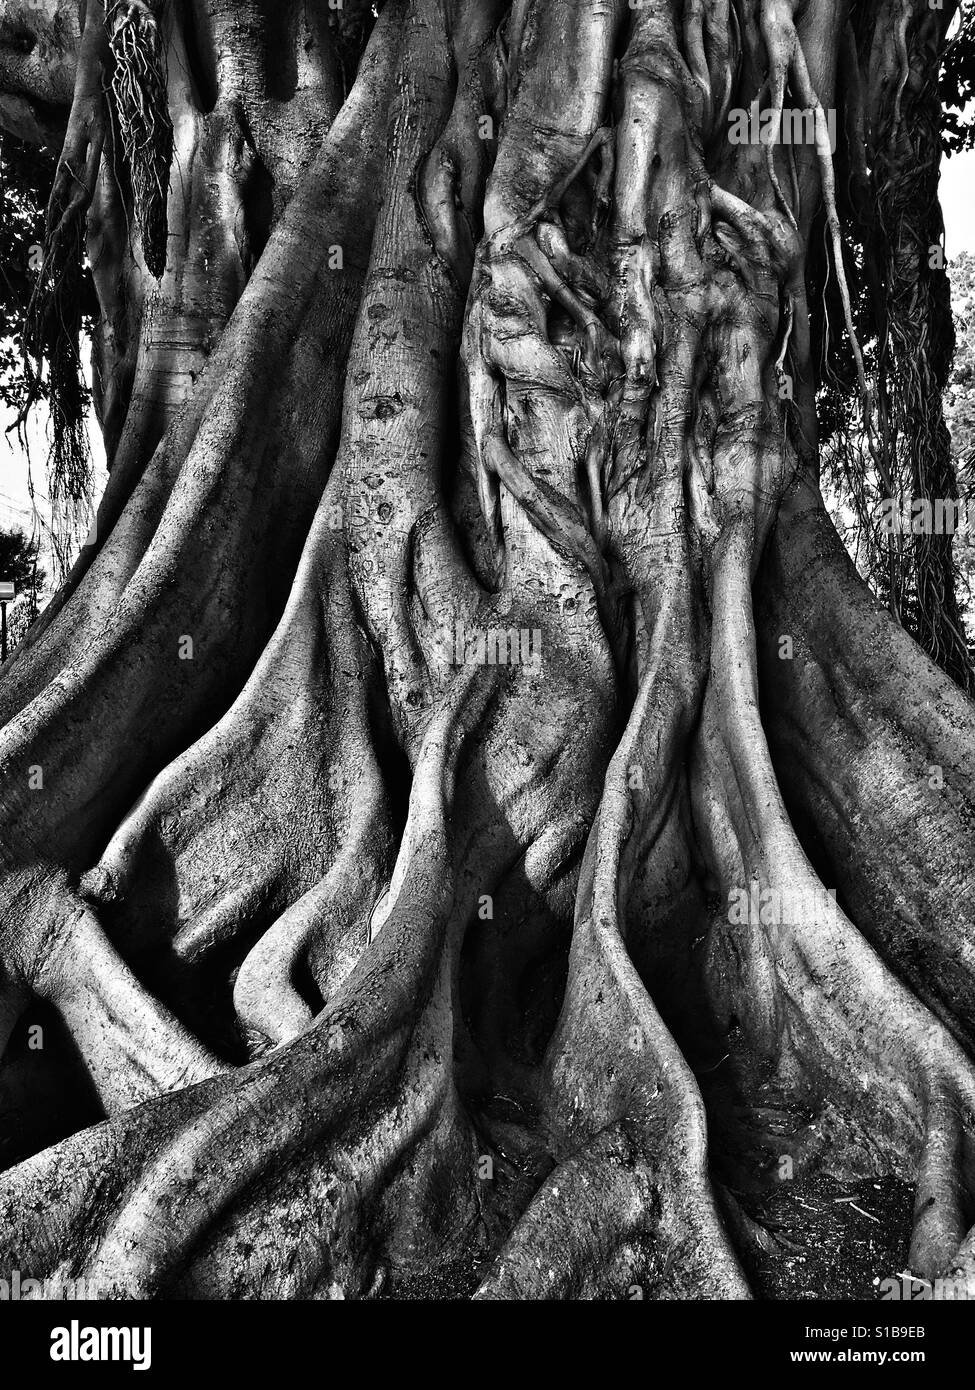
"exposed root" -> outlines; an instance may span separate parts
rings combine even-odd
[[[953,848],[975,834],[975,776],[971,748],[975,736],[970,703],[935,666],[920,664],[915,645],[871,596],[855,572],[814,488],[797,488],[782,509],[763,572],[758,613],[765,721],[780,781],[805,846],[828,881],[836,885],[849,912],[874,945],[970,1052],[975,1044],[975,949],[968,906],[972,893],[970,861]],[[779,654],[783,635],[794,643],[794,659],[782,660]]]
[[[975,1213],[971,1199],[975,1128],[975,1082],[967,1059],[940,1026],[886,970],[825,891],[799,847],[779,795],[758,717],[754,662],[730,656],[753,647],[745,562],[729,553],[716,574],[715,632],[723,646],[712,651],[714,675],[703,721],[695,795],[701,827],[707,826],[707,851],[726,903],[735,889],[757,883],[760,893],[776,889],[780,908],[766,919],[749,912],[745,930],[726,923],[712,927],[706,973],[723,1027],[740,1031],[740,1042],[730,1046],[737,1087],[756,1105],[759,1094],[781,1091],[816,1114],[816,1124],[782,1143],[800,1168],[828,1141],[832,1169],[867,1163],[867,1171],[881,1172],[883,1163],[918,1180],[911,1264],[927,1279],[943,1274],[954,1260]],[[865,1090],[872,1075],[879,1080],[866,1120]],[[737,1073],[736,1048],[748,1053],[745,1074]],[[748,1066],[770,1078],[757,1088],[757,1079],[747,1080]],[[823,1077],[829,1077],[831,1090],[821,1091]]]
[[[15,989],[6,993],[3,1044],[31,994],[50,1003],[59,1011],[102,1101],[109,1113],[126,1109],[166,1090],[177,1090],[217,1073],[221,1066],[156,998],[141,986],[110,945],[90,909],[78,900],[57,875],[18,886],[5,878],[4,889],[26,908],[16,942],[7,942],[3,955]]]
[[[610,765],[581,876],[565,1003],[546,1058],[545,1106],[557,1166],[534,1199],[479,1291],[481,1297],[529,1298],[632,1297],[749,1297],[747,1285],[722,1227],[708,1182],[703,1106],[692,1075],[652,1005],[626,951],[621,931],[621,893],[625,893],[624,844],[635,833],[643,847],[654,842],[680,770],[680,756],[697,705],[693,681],[686,689],[665,659],[682,623],[686,600],[674,584],[656,625],[642,685],[627,728]],[[635,785],[634,768],[644,774]]]
[[[83,885],[92,898],[108,902],[115,939],[157,976],[157,987],[183,995],[185,978],[213,956],[243,960],[233,993],[244,1033],[277,1043],[296,1034],[311,1018],[310,1006],[298,997],[290,975],[306,958],[327,955],[330,992],[336,986],[334,956],[353,963],[365,945],[365,917],[389,872],[392,835],[389,800],[372,749],[375,737],[369,714],[377,675],[357,630],[348,589],[346,552],[334,523],[334,501],[325,493],[286,615],[239,699],[218,724],[153,783],[114,836]],[[248,777],[227,782],[230,768],[247,766]],[[213,872],[215,846],[219,845],[220,870]],[[316,943],[319,929],[328,945]]]

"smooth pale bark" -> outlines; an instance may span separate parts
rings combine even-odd
[[[816,491],[816,371],[805,304],[808,246],[823,212],[841,303],[847,290],[825,113],[850,102],[850,37],[834,0],[727,2],[388,0],[343,100],[335,35],[314,6],[200,0],[164,15],[175,145],[166,272],[157,284],[120,228],[131,211],[104,163],[85,215],[100,301],[100,411],[114,466],[93,544],[0,683],[0,1065],[20,1090],[68,1085],[68,1047],[33,1062],[23,1040],[41,1002],[55,1012],[97,1095],[55,1135],[31,1121],[0,1184],[0,1249],[18,1269],[92,1279],[109,1295],[747,1298],[786,1287],[789,1255],[770,1207],[816,1212],[860,1252],[859,1292],[898,1270],[871,1265],[848,1204],[864,1189],[913,1192],[913,1221],[882,1209],[885,1249],[925,1278],[953,1275],[961,1297],[975,1294],[975,1101],[971,849],[975,811],[975,707],[873,602],[847,560]],[[26,121],[31,93],[62,110],[68,134],[91,129],[91,81],[71,31],[60,94],[5,50],[0,119]],[[813,146],[732,145],[728,112],[761,94],[777,110],[793,98],[821,114]],[[858,61],[865,86],[900,75],[925,24],[896,57],[876,45]],[[834,1272],[812,1241],[803,1278],[826,1294]],[[53,7],[31,11],[38,38],[50,38]],[[769,915],[733,911],[740,898],[774,906]]]

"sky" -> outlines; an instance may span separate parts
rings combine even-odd
[[[15,419],[14,412],[0,409],[0,529],[17,528],[29,535],[35,534],[33,508],[29,487],[27,454],[21,444],[16,431],[8,433],[8,429]],[[26,426],[32,476],[38,511],[47,516],[45,464],[49,450],[47,422],[43,406],[32,414]],[[92,450],[92,462],[96,490],[100,494],[105,480],[104,453],[97,424],[91,419],[89,433]],[[46,568],[52,569],[44,545],[42,558],[48,561]]]
[[[32,530],[32,510],[28,487],[26,455],[15,433],[6,433],[14,418],[13,412],[0,412],[0,528],[9,529],[15,526],[29,534]],[[39,430],[35,421],[29,429],[30,446],[35,490],[38,495],[38,506],[43,507],[44,483],[44,462],[46,451],[43,430]]]
[[[943,160],[940,185],[940,196],[945,225],[945,250],[948,261],[965,251],[975,252],[975,149],[959,153]]]

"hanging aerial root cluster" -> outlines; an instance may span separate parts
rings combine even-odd
[[[56,515],[65,504],[83,504],[90,498],[92,474],[87,428],[88,394],[81,358],[81,312],[84,252],[82,223],[75,215],[65,215],[46,242],[39,278],[28,307],[23,338],[28,389],[26,409],[42,398],[48,401],[50,412],[51,446],[48,462],[48,493]]]
[[[111,81],[115,124],[131,185],[136,219],[141,234],[143,254],[147,268],[156,279],[161,279],[166,266],[168,229],[167,202],[170,170],[173,154],[173,128],[167,100],[167,62],[162,30],[166,0],[117,0],[107,11],[106,21],[114,63]]]
[[[45,232],[35,286],[25,314],[23,346],[27,393],[24,415],[42,397],[49,402],[52,440],[48,469],[48,488],[53,514],[52,536],[63,576],[77,520],[90,499],[91,467],[86,420],[89,398],[81,360],[81,342],[86,216],[93,198],[106,137],[106,116],[102,85],[106,48],[100,3],[90,4],[79,54],[74,97],[46,213]]]

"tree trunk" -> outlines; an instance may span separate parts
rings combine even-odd
[[[97,401],[111,469],[95,532],[57,598],[2,671],[0,701],[0,1261],[37,1277],[86,1278],[106,1296],[608,1298],[867,1296],[902,1269],[975,1297],[975,705],[871,596],[848,560],[817,489],[816,354],[808,327],[809,250],[824,222],[851,349],[861,362],[840,233],[828,114],[861,131],[943,39],[950,8],[901,21],[899,0],[849,13],[833,0],[388,0],[372,30],[368,7],[280,0],[90,0],[80,27],[74,5],[0,2],[0,120],[36,138],[64,138],[52,233],[83,218],[102,312],[95,340]],[[816,113],[806,144],[736,142],[728,132],[752,103]]]

